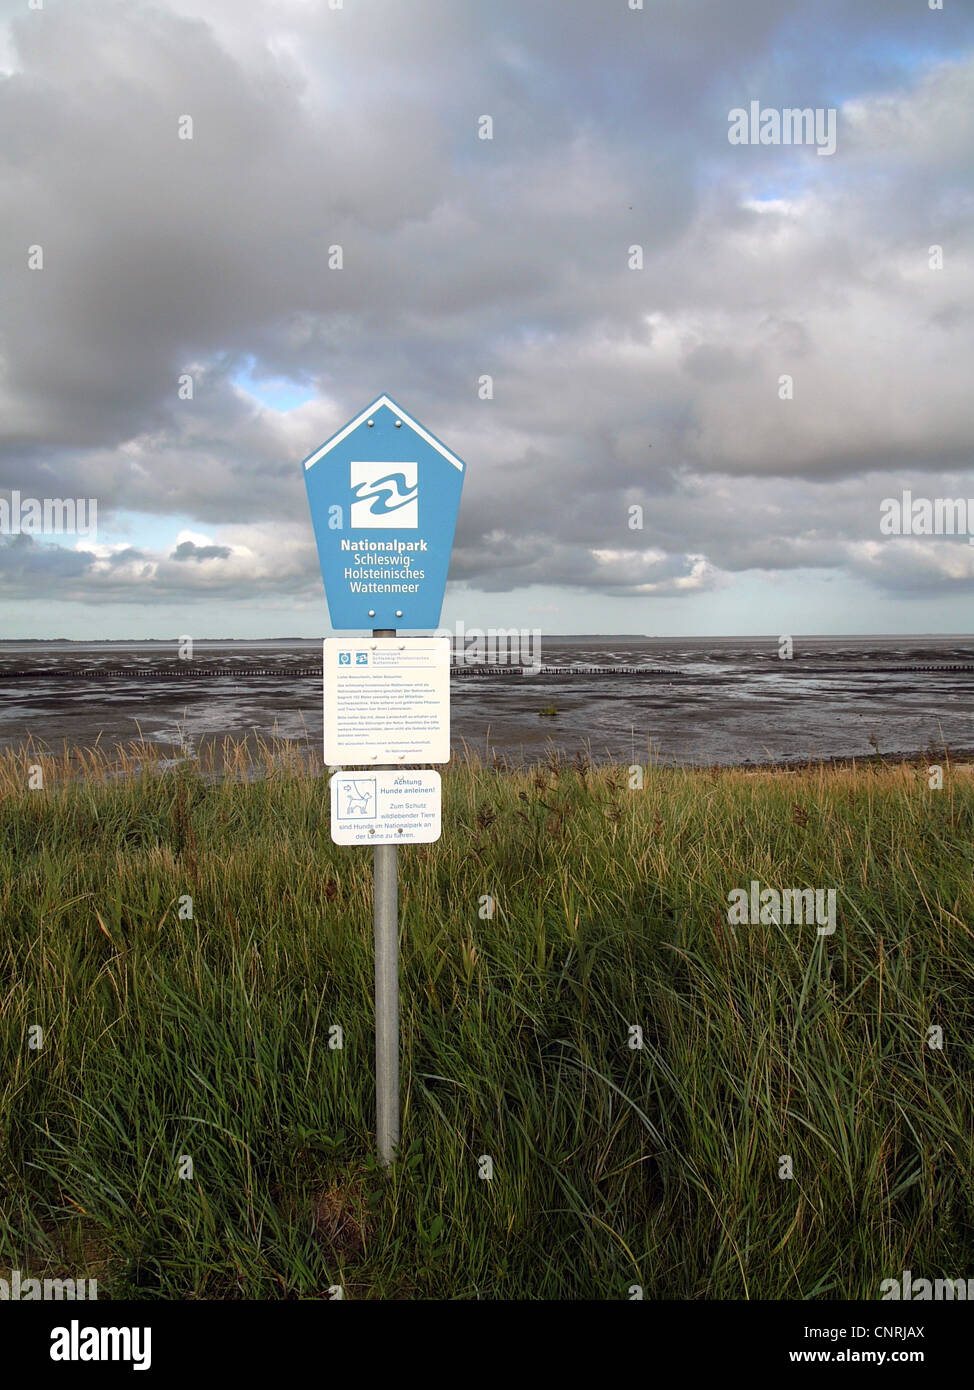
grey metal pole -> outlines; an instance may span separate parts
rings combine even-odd
[[[380,1161],[386,1167],[392,1163],[399,1138],[400,1119],[399,1102],[399,973],[398,950],[398,845],[374,845],[375,1036],[376,1040],[376,1112],[377,1144]],[[396,630],[373,629],[374,637],[396,637]]]

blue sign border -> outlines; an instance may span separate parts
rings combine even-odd
[[[439,622],[465,469],[464,462],[387,395],[380,396],[303,460],[303,471],[332,627],[337,630],[389,628],[436,629]]]

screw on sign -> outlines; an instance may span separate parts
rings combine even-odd
[[[398,630],[423,631],[438,628],[465,468],[464,463],[389,397],[383,394],[304,460],[303,470],[332,629],[362,632],[362,636],[325,639],[323,655],[324,755],[327,764],[342,768],[331,781],[331,835],[336,844],[373,845],[375,962],[377,1146],[382,1163],[391,1164],[399,1140],[398,843],[433,842],[440,834],[441,784],[439,774],[409,766],[449,761],[449,638],[399,636]]]

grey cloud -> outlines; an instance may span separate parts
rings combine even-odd
[[[0,118],[4,122],[0,486],[97,498],[103,525],[118,510],[189,516],[204,527],[280,525],[310,537],[299,460],[372,396],[387,389],[469,459],[453,575],[486,591],[545,582],[615,594],[716,583],[715,571],[814,566],[860,571],[853,546],[876,535],[871,479],[970,472],[974,406],[969,388],[972,237],[967,177],[974,150],[969,100],[974,16],[918,15],[915,0],[824,1],[813,12],[796,0],[607,7],[598,0],[458,6],[452,0],[302,8],[201,2],[194,17],[162,4],[51,0],[43,25],[24,12],[12,24],[22,70],[0,81]],[[44,554],[4,545],[0,559],[6,582],[72,580],[71,594],[120,592],[134,566],[145,594],[291,592],[315,583],[313,551],[265,553],[251,564],[219,534],[209,546],[182,541],[169,556]],[[837,89],[862,101],[843,114],[837,155],[728,146],[726,111],[743,99],[831,105]],[[311,384],[319,399],[286,418],[253,404],[232,383],[252,357],[259,371]],[[952,42],[958,63],[915,75],[895,55],[913,43],[941,56]],[[944,242],[948,266],[938,279],[924,265],[929,242]],[[873,582],[898,592],[895,567],[871,566]],[[45,270],[27,271],[26,246],[44,245]],[[795,401],[777,400],[780,374],[795,375]],[[494,141],[476,140],[479,114],[495,117]],[[627,506],[645,506],[644,531],[627,529]],[[494,401],[477,400],[480,374],[495,377]],[[179,115],[193,116],[194,140],[176,139]],[[644,271],[627,270],[631,244],[643,246]],[[344,269],[328,270],[328,246],[343,246]],[[193,375],[193,400],[178,399],[178,377]],[[929,572],[931,592],[955,580]],[[782,207],[747,206],[758,195]]]
[[[76,579],[84,574],[90,563],[91,556],[51,543],[39,543],[25,533],[0,537],[0,591],[8,595],[21,588],[25,594],[35,593],[39,580],[53,586]]]
[[[174,551],[172,551],[169,558],[180,562],[190,560],[197,562],[212,559],[226,559],[232,554],[229,547],[218,545],[211,545],[199,546],[190,541],[184,541],[177,545]]]

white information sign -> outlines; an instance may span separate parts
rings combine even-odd
[[[439,839],[441,828],[441,777],[436,771],[405,769],[338,772],[331,778],[331,837],[335,843],[345,845],[418,843],[430,843]]]
[[[324,688],[324,759],[327,764],[341,766],[448,762],[450,757],[449,710],[450,639],[446,637],[341,638],[325,638],[323,656]]]

